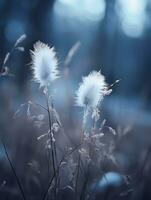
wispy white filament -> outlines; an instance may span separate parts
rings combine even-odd
[[[41,87],[43,86],[47,86],[52,82],[59,77],[58,62],[54,48],[51,48],[47,45],[39,41],[34,44],[34,49],[35,50],[31,51],[32,61],[32,65],[34,80],[39,83]]]
[[[110,90],[109,92],[107,85],[105,81],[105,77],[100,73],[102,72],[92,71],[88,76],[84,77],[83,76],[82,82],[79,87],[79,88],[76,93],[76,104],[79,106],[83,107],[87,106],[95,108],[96,107],[99,105],[105,95],[109,94],[112,91]]]

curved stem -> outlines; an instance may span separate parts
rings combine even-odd
[[[70,152],[64,155],[60,161],[58,167],[56,171],[58,174],[58,172],[60,168],[61,164],[65,158],[72,154],[77,148],[79,148],[80,145],[79,145],[76,147]],[[41,199],[44,200],[45,200],[50,188],[53,181],[55,177],[54,173],[49,183],[45,193],[44,194],[43,198]]]
[[[6,147],[5,143],[1,137],[1,140],[5,153],[11,168],[13,173],[15,177],[19,188],[22,196],[23,200],[27,200],[26,199],[24,192],[24,191],[21,184],[19,179],[17,175],[14,167],[11,161]]]
[[[37,103],[33,103],[37,106],[39,106],[43,109],[48,112],[47,108],[46,108],[42,105]]]

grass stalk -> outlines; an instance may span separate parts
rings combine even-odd
[[[7,148],[3,139],[1,137],[1,140],[5,154],[10,165],[12,171],[16,180],[18,186],[21,194],[22,195],[22,199],[25,200],[26,200],[25,194],[23,188],[19,179],[17,175],[16,171],[10,158],[8,153]]]

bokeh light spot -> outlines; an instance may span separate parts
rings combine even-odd
[[[116,7],[116,11],[119,17],[121,23],[121,27],[123,31],[127,36],[134,37],[139,37],[144,33],[146,20],[147,19],[146,12],[147,1],[145,0],[139,1],[141,0],[132,0],[128,1],[122,0],[117,0]]]
[[[54,10],[56,14],[72,18],[75,18],[82,21],[85,20],[94,21],[98,21],[103,19],[105,11],[106,5],[104,0],[82,0],[84,1],[78,0],[57,0],[54,7]]]

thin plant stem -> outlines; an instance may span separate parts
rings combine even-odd
[[[73,150],[72,148],[72,151],[64,155],[60,161],[57,168],[56,172],[59,173],[60,168],[61,164],[65,158],[69,156],[78,148],[79,148],[80,145],[76,146]],[[50,188],[55,177],[54,173],[49,183],[45,193],[44,194],[44,195],[42,199],[43,200],[45,200]]]
[[[75,188],[75,195],[77,199],[78,193],[78,183],[80,170],[81,160],[82,162],[80,152],[78,152],[78,166],[76,179]],[[84,138],[83,134],[84,136],[84,132],[82,129],[82,134],[80,136],[80,149],[83,143],[83,138],[84,140],[83,136]]]
[[[78,187],[78,182],[79,178],[80,166],[80,161],[81,157],[80,159],[80,154],[79,152],[78,159],[78,166],[76,179],[75,190],[75,194],[77,199]]]
[[[47,159],[48,171],[48,177],[49,179],[50,171],[50,152],[48,148],[49,148],[47,143],[46,155]],[[42,105],[38,103],[34,103],[34,105],[41,107],[41,108],[47,112],[48,112],[48,109],[46,108]],[[49,133],[47,137],[48,137],[48,141],[49,139]],[[46,196],[49,198],[49,195]]]
[[[56,161],[56,165],[58,165],[58,161],[57,154],[56,142],[54,142],[54,152]],[[52,110],[54,108],[53,99],[52,97],[51,99],[51,104]]]
[[[88,162],[86,171],[85,176],[85,178],[82,189],[81,188],[80,200],[85,199],[85,197],[87,186],[89,180],[88,177],[89,179],[89,174],[90,162]]]
[[[5,152],[5,154],[10,165],[12,171],[14,175],[19,188],[20,192],[22,196],[23,200],[27,200],[26,199],[23,188],[19,179],[16,172],[12,162],[10,159],[6,146],[4,141],[1,137],[1,141]]]
[[[51,117],[49,105],[48,96],[47,98],[47,103],[48,117],[49,125],[50,133],[48,135],[51,142],[51,148],[52,158],[53,166],[54,174],[56,174],[55,171],[55,156],[53,148],[53,140],[51,134],[52,125],[51,121]]]
[[[84,133],[86,120],[87,115],[88,111],[88,107],[86,106],[84,109],[83,120],[82,127],[82,131],[80,137],[80,148],[82,146],[84,137]],[[75,188],[75,195],[77,200],[78,194],[78,183],[80,170],[80,166],[82,161],[81,156],[79,151],[78,154],[78,166],[76,179]]]
[[[47,168],[48,172],[48,182],[49,182],[50,168],[50,163],[49,165],[50,161],[50,152],[48,148],[48,144],[47,143],[46,154],[47,165],[48,169]],[[47,200],[49,199],[49,194],[47,194]]]
[[[46,151],[47,160],[48,172],[48,182],[49,180],[50,172],[50,168],[51,156],[51,152],[49,150],[49,145],[47,142]],[[47,136],[48,142],[49,140],[49,132]],[[49,194],[47,194],[47,199],[49,199]]]
[[[71,144],[75,147],[76,147],[76,145],[73,140],[69,137],[70,136],[65,134],[63,128],[62,131],[63,134]],[[81,164],[80,166],[80,170],[84,172],[84,165],[82,160],[80,160]],[[79,155],[77,151],[77,157]],[[80,148],[81,143],[79,146]]]
[[[88,178],[89,177],[86,177],[82,188],[80,196],[80,200],[84,199],[85,195],[85,191],[87,186]]]
[[[55,159],[55,154],[54,150],[53,139],[51,133],[52,129],[51,131],[52,127],[51,116],[50,112],[49,103],[48,91],[46,95],[47,106],[48,116],[49,128],[49,132],[48,136],[50,140],[51,145],[51,149],[52,161],[54,176],[55,180],[55,188],[56,186],[56,174]],[[54,192],[54,198],[56,198],[56,191],[55,193],[56,189]]]
[[[35,105],[40,107],[46,111],[48,112],[47,107],[46,109],[43,105],[36,103],[34,103]]]
[[[54,157],[56,166],[58,166],[58,162],[57,153],[56,141],[54,142],[53,143],[54,154],[55,156]],[[57,173],[56,171],[56,175],[55,180],[56,178],[55,182],[55,186],[54,191],[56,197],[57,195],[57,185],[59,176],[59,172]],[[53,110],[54,107],[53,100],[51,97],[51,106]],[[53,130],[52,129],[52,131],[53,131]]]

